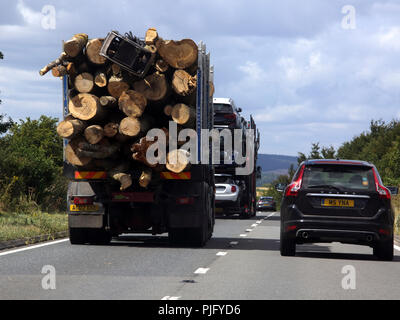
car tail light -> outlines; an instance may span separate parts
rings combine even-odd
[[[391,200],[391,194],[389,190],[385,187],[380,184],[376,173],[374,168],[373,170],[376,187],[376,189],[378,193],[380,198],[385,199]]]
[[[92,205],[94,201],[94,196],[76,196],[72,198],[74,205]]]
[[[391,233],[391,231],[386,229],[379,229],[379,233],[384,235],[389,236]]]
[[[176,204],[181,205],[190,205],[194,204],[194,198],[190,197],[181,197],[176,199]]]
[[[236,115],[234,114],[225,114],[224,117],[226,119],[232,120],[236,120]]]
[[[288,226],[286,229],[286,231],[293,231],[297,229],[297,226],[295,225],[291,225],[293,226]]]
[[[297,196],[302,184],[302,180],[304,172],[305,166],[304,164],[301,169],[298,177],[297,180],[292,182],[286,189],[285,196]]]
[[[237,188],[236,186],[232,186],[231,188],[231,192],[234,193],[236,192]]]

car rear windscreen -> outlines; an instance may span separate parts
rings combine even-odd
[[[227,104],[215,104],[215,103],[213,104],[214,108],[214,112],[217,113],[233,113],[233,109],[231,105]]]
[[[233,181],[231,177],[223,176],[215,176],[215,182],[216,184],[220,183],[225,184],[233,184]]]
[[[302,187],[307,189],[310,188],[314,188],[330,186],[345,190],[355,190],[372,191],[376,190],[373,172],[371,167],[360,166],[338,165],[314,165],[305,167]]]

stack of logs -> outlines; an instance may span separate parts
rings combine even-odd
[[[99,54],[104,39],[89,39],[87,34],[78,34],[64,43],[63,52],[60,57],[41,70],[39,74],[43,75],[51,70],[54,77],[69,76],[69,115],[58,125],[57,132],[61,137],[69,140],[65,153],[66,160],[71,164],[87,171],[94,170],[107,171],[109,176],[120,182],[122,191],[137,183],[144,188],[148,187],[155,172],[159,172],[166,169],[176,173],[186,170],[189,165],[187,154],[181,154],[181,150],[169,150],[166,165],[150,165],[146,159],[146,152],[153,142],[147,141],[145,135],[151,128],[160,128],[168,135],[169,121],[176,121],[179,130],[195,127],[195,107],[196,101],[198,48],[194,40],[166,41],[159,37],[156,29],[151,28],[146,33],[145,41],[147,49],[156,55],[153,65],[143,79],[138,78],[118,65],[111,62]],[[178,161],[168,161],[174,154]],[[211,83],[211,97],[213,87]]]

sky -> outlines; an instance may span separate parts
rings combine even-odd
[[[58,118],[62,117],[61,81],[50,74],[41,77],[37,71],[60,55],[62,40],[67,40],[77,33],[87,33],[91,38],[104,37],[113,29],[123,33],[130,31],[142,38],[148,28],[155,27],[162,38],[176,40],[187,38],[205,42],[215,69],[215,97],[231,97],[242,110],[245,117],[253,116],[261,133],[261,153],[295,155],[299,152],[308,153],[313,142],[337,148],[369,128],[370,121],[381,119],[387,121],[400,118],[400,0],[309,0],[305,1],[289,0],[202,0],[93,1],[60,0],[0,0],[0,50],[4,55],[4,60],[0,60],[0,112],[16,120],[28,117],[35,119],[43,114]]]

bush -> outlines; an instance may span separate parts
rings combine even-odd
[[[65,209],[66,182],[61,175],[61,168],[63,161],[63,156],[62,139],[56,134],[56,126],[58,119],[41,116],[39,120],[32,120],[28,118],[17,123],[12,122],[11,126],[6,135],[0,138],[0,191],[2,195],[0,197],[0,210],[5,211],[21,213],[25,213],[41,208],[47,210],[56,211]]]

